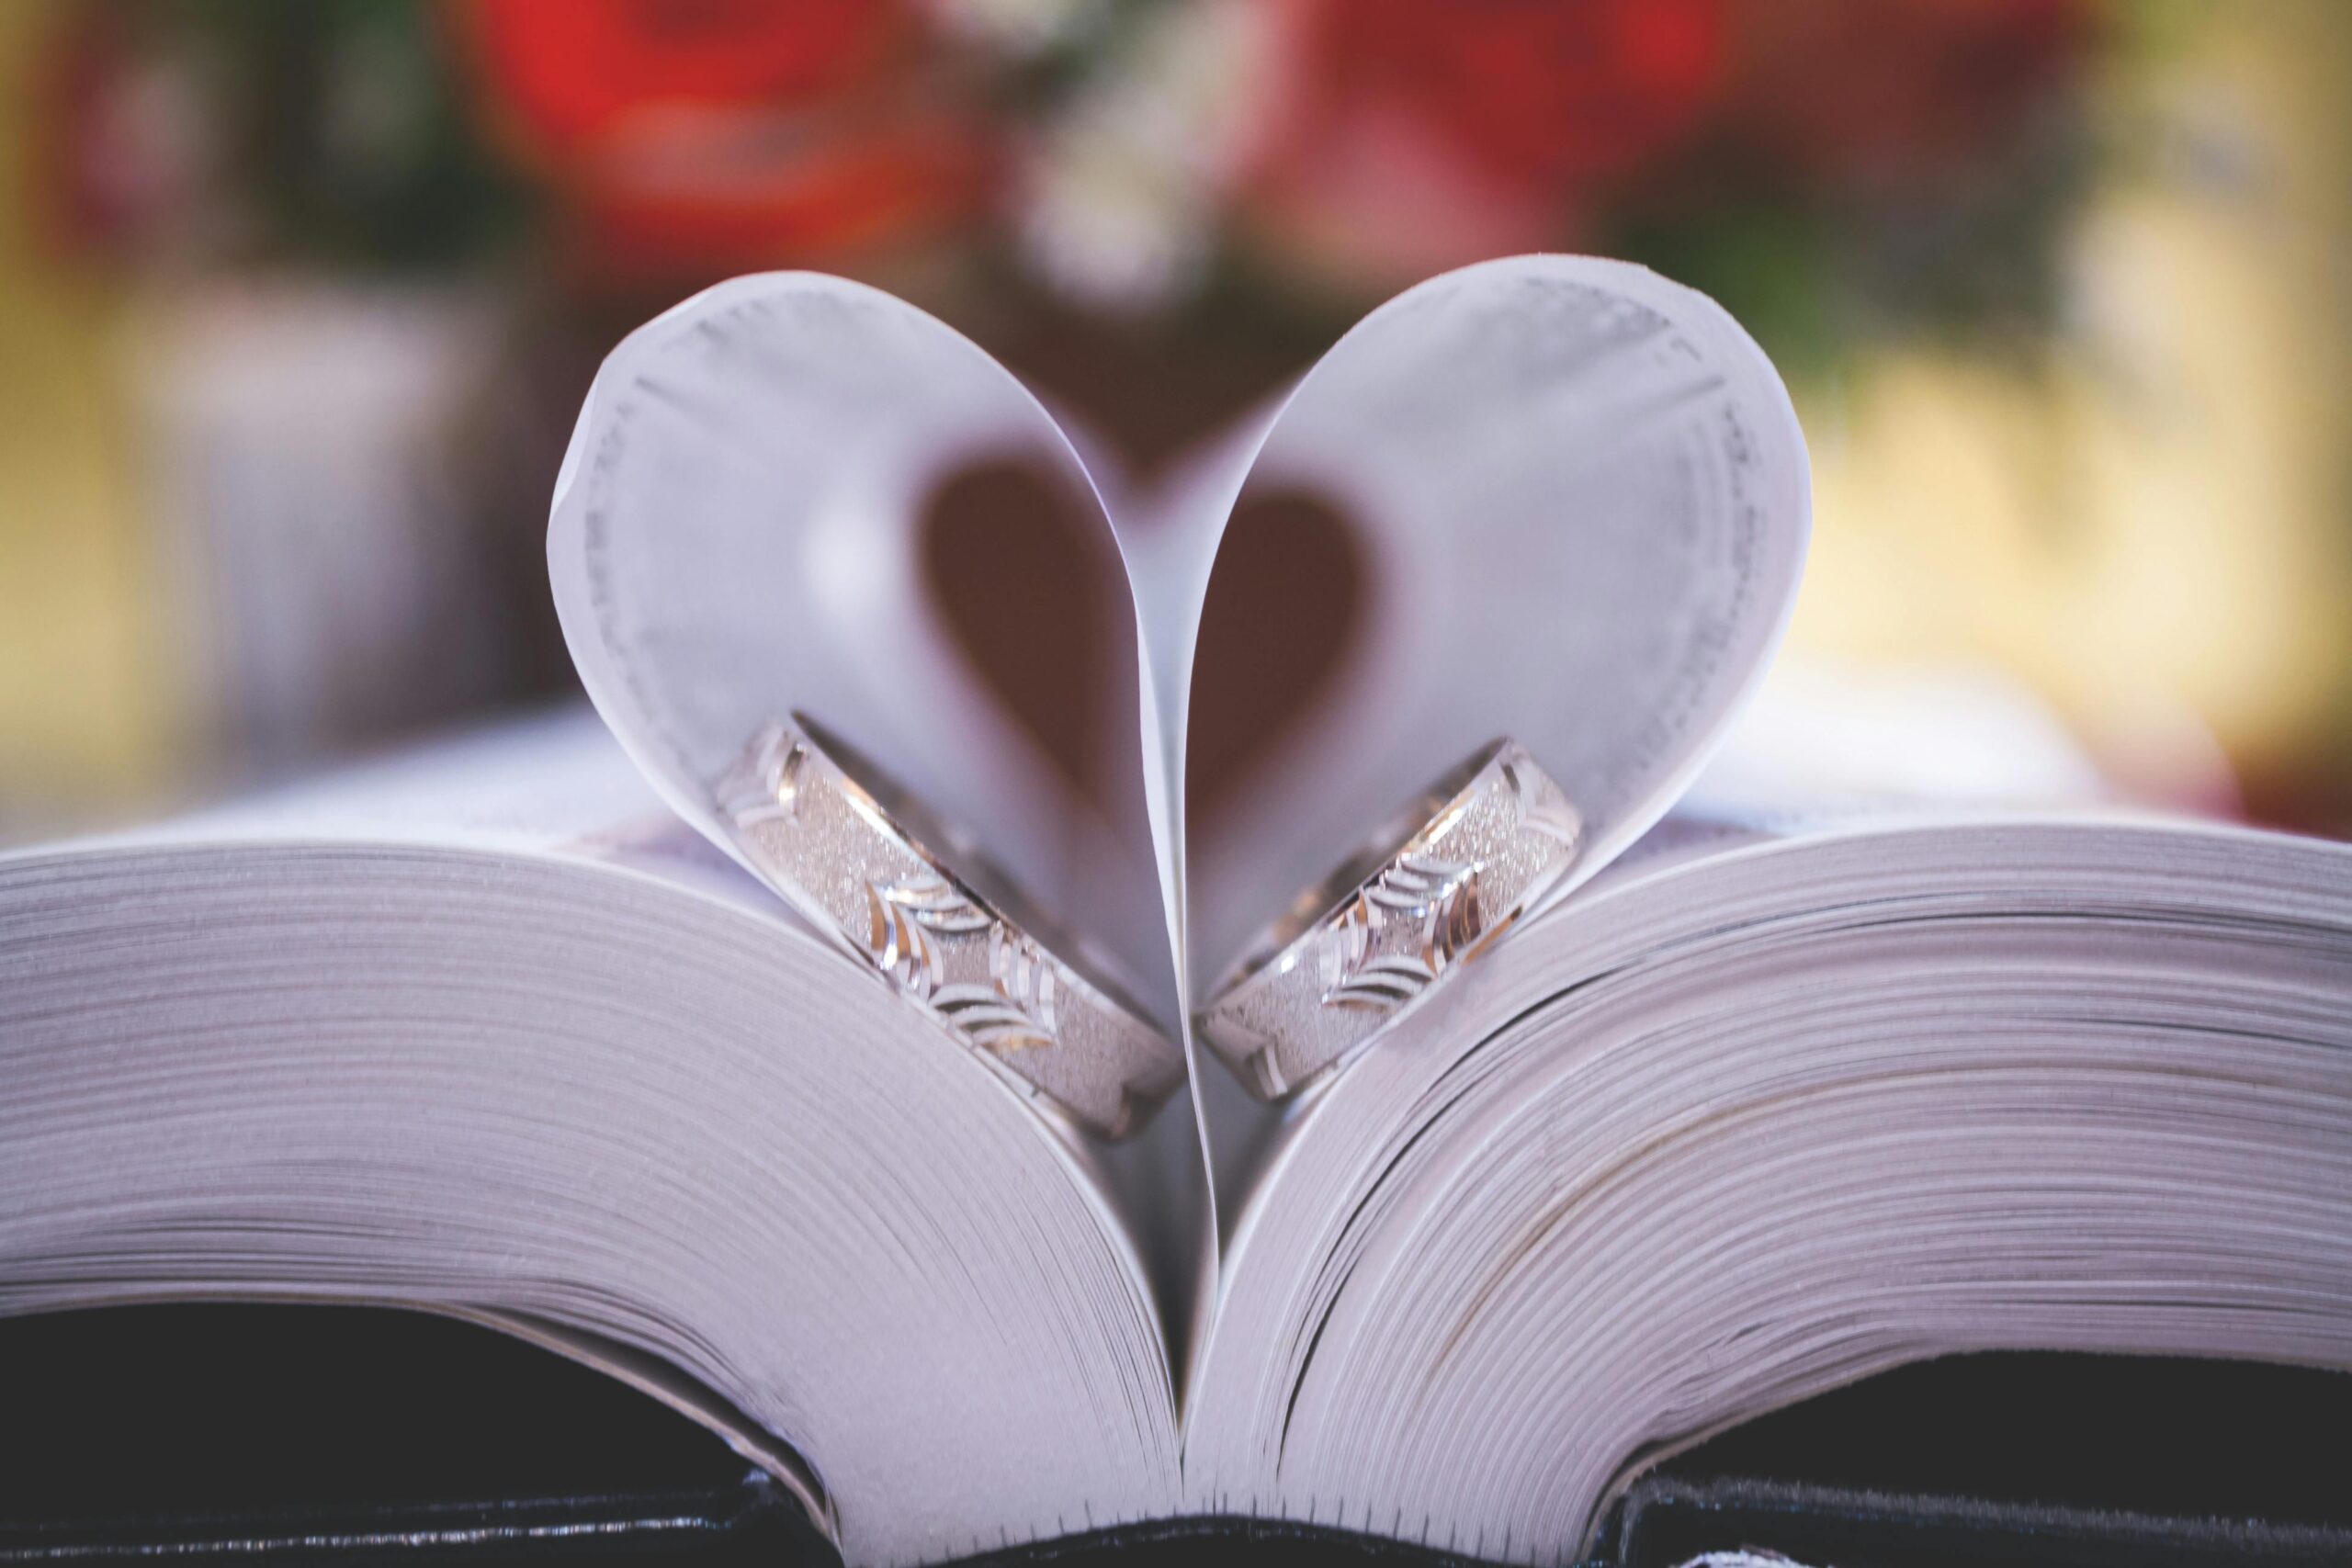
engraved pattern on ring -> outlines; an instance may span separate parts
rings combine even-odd
[[[964,1044],[1017,1080],[1015,1085],[1091,1131],[1114,1139],[1133,1131],[1182,1079],[1182,1054],[1106,980],[1091,979],[959,880],[801,725],[777,721],[763,729],[715,792],[743,852],[801,913]]]
[[[1340,1066],[1509,927],[1573,864],[1582,840],[1581,817],[1523,748],[1505,739],[1484,750],[1454,774],[1468,779],[1450,796],[1436,788],[1419,826],[1359,882],[1347,872],[1305,896],[1227,975],[1197,1021],[1202,1036],[1261,1099],[1281,1098]]]

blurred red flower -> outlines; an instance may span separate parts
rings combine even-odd
[[[1743,6],[1732,42],[1733,65],[1725,117],[1744,150],[1800,178],[1875,189],[1946,178],[1984,150],[1999,145],[2037,100],[2069,80],[2096,40],[2098,6],[2087,0],[1770,0]]]
[[[1623,173],[1673,140],[1690,125],[1717,74],[1723,26],[1718,0],[1348,0],[1307,6],[1320,89],[1329,109],[1406,116],[1490,172],[1504,177],[1553,182]]]
[[[899,6],[872,0],[467,0],[463,9],[478,55],[505,113],[543,151],[560,157],[650,111],[669,107],[692,111],[725,106],[770,106],[822,97],[873,76],[902,38],[908,18]]]
[[[458,0],[458,24],[478,69],[490,118],[519,159],[554,185],[575,218],[582,258],[594,273],[632,278],[709,276],[868,247],[966,213],[983,194],[990,164],[986,129],[956,96],[927,79],[919,16],[895,0]]]
[[[1557,243],[1582,203],[1676,144],[1697,124],[1720,77],[1724,23],[1723,0],[1289,0],[1283,42],[1283,105],[1260,160],[1260,208],[1283,237],[1310,250],[1369,260],[1374,271],[1407,276],[1497,253]]]

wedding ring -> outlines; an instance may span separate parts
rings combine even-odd
[[[1519,744],[1504,739],[1491,743],[1437,783],[1362,852],[1299,898],[1226,974],[1197,1021],[1201,1034],[1255,1094],[1267,1100],[1287,1094],[1342,1065],[1429,995],[1437,982],[1482,951],[1530,908],[1574,863],[1582,838],[1582,818],[1558,786]]]
[[[1104,974],[1105,961],[1075,941],[1050,951],[1030,932],[1042,927],[1005,881],[843,744],[797,714],[763,728],[716,791],[743,852],[801,914],[1034,1100],[1045,1101],[1087,1130],[1115,1140],[1136,1129],[1183,1078],[1182,1054]],[[925,843],[954,852],[966,875],[952,871]],[[1022,925],[1001,911],[1008,906],[1023,909]],[[966,876],[989,887],[984,897]]]

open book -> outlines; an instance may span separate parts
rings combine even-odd
[[[684,303],[627,340],[596,379],[554,497],[549,560],[567,637],[594,705],[163,826],[0,858],[0,1312],[200,1296],[393,1303],[486,1320],[611,1371],[696,1415],[789,1484],[854,1564],[916,1563],[1119,1522],[1205,1513],[1294,1517],[1520,1563],[1576,1560],[1611,1498],[1661,1456],[1759,1413],[1904,1362],[1984,1347],[2124,1350],[2352,1366],[2352,850],[2072,802],[2033,811],[1915,788],[1927,739],[1865,703],[1842,730],[1763,702],[1719,758],[1788,615],[1809,528],[1805,450],[1769,362],[1711,301],[1629,265],[1535,256],[1448,274],[1374,313],[1247,430],[1149,489],[1129,484],[968,341],[887,295],[810,275],[742,278]],[[1428,962],[1370,974],[1344,913],[1319,912],[1345,1047],[1292,1061],[1304,1032],[1205,1033],[1237,964],[1385,820],[1501,739],[1557,794],[1559,861],[1510,908],[1461,915],[1476,857],[1388,860]],[[1087,519],[1072,571],[989,586],[980,605],[1094,628],[1062,687],[1091,716],[1055,745],[979,672],[923,581],[916,522],[944,475],[1003,458],[1048,476]],[[1364,612],[1340,661],[1206,795],[1186,746],[1292,675],[1219,662],[1257,497],[1318,494],[1350,519]],[[824,874],[761,836],[814,774],[758,747],[776,724],[806,724],[855,784],[884,777],[942,824],[941,861],[1026,897],[1023,940],[865,882],[875,927],[839,918]],[[1142,1031],[1114,1071],[1062,1025],[1078,998]],[[987,931],[989,967],[955,976],[943,943]],[[1065,962],[1102,985],[1044,995]]]

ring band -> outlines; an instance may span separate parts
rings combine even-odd
[[[802,716],[764,727],[717,788],[718,800],[743,852],[799,912],[1034,1099],[1046,1101],[1089,1131],[1114,1140],[1134,1131],[1183,1078],[1183,1055],[1102,972],[1104,961],[1074,943],[1065,950],[1092,962],[1091,974],[1047,948],[1000,910],[1019,899],[951,834],[941,831],[863,760]],[[994,897],[984,897],[909,831],[917,825],[931,842],[956,848],[961,863],[988,881]]]
[[[1436,982],[1478,953],[1529,908],[1574,863],[1583,836],[1581,816],[1522,747],[1506,739],[1493,742],[1436,784],[1385,833],[1304,896],[1227,972],[1197,1021],[1201,1034],[1260,1099],[1276,1099],[1338,1067],[1429,994]]]

